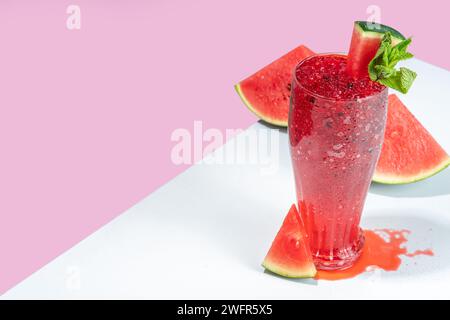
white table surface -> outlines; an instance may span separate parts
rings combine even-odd
[[[223,164],[196,164],[108,224],[39,270],[3,295],[2,299],[29,298],[55,298],[59,299],[100,298],[199,299],[240,299],[391,298],[450,298],[450,193],[450,168],[426,181],[404,186],[372,185],[366,204],[362,223],[365,228],[381,228],[408,229],[412,231],[408,244],[409,250],[432,248],[436,256],[405,257],[399,272],[377,271],[363,274],[353,279],[337,281],[289,280],[265,273],[260,265],[289,207],[295,200],[293,180],[286,133],[282,131],[278,174],[261,174],[261,167],[254,164],[229,165]],[[415,59],[407,63],[420,75],[410,94],[400,97],[446,150],[450,152],[450,73]],[[266,129],[262,124],[257,123],[247,130]],[[234,144],[228,143],[220,150],[227,152]],[[212,157],[217,157],[221,151],[217,151]]]

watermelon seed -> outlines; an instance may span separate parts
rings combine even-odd
[[[288,83],[286,89],[287,87],[287,89],[290,93],[291,89],[291,83]]]

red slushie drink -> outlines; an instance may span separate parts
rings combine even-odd
[[[376,82],[371,81],[368,76],[355,79],[346,72],[346,55],[326,54],[311,57],[304,60],[296,67],[292,87],[291,102],[289,118],[289,132],[291,155],[293,163],[299,209],[308,234],[311,249],[317,268],[325,270],[344,269],[350,267],[359,256],[364,242],[364,237],[359,225],[366,196],[382,145],[387,111],[387,88]]]

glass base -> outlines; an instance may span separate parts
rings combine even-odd
[[[360,229],[358,238],[353,244],[353,245],[340,251],[340,252],[335,255],[322,255],[318,254],[313,257],[315,265],[318,270],[332,271],[343,270],[347,269],[353,266],[356,261],[360,257],[365,240],[363,231]]]

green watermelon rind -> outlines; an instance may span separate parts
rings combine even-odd
[[[356,21],[355,24],[355,29],[360,33],[362,37],[381,38],[383,37],[385,33],[390,32],[392,36],[394,44],[395,44],[406,39],[401,33],[393,28],[386,25],[380,24],[379,23],[380,28],[378,30],[374,30],[369,26],[369,22],[365,21]]]
[[[316,275],[317,271],[313,263],[312,262],[310,268],[306,268],[303,270],[289,270],[280,266],[273,264],[268,261],[263,261],[262,265],[265,269],[275,274],[288,278],[298,279],[305,278],[312,278]]]
[[[249,110],[259,118],[270,124],[282,127],[287,127],[287,121],[278,120],[273,118],[268,117],[257,111],[247,99],[241,88],[240,84],[236,84],[234,87],[237,93],[241,99],[242,101]]]
[[[450,166],[450,157],[446,157],[448,158],[444,160],[438,165],[436,167],[418,175],[412,176],[397,176],[393,175],[391,176],[379,174],[375,174],[372,180],[373,182],[381,184],[395,185],[406,184],[412,183],[424,180],[428,178],[437,174],[445,169]]]

